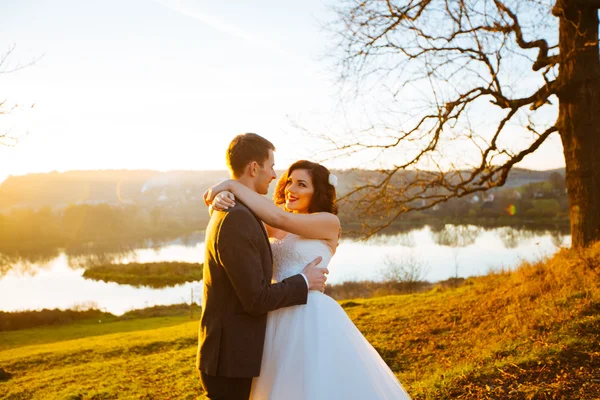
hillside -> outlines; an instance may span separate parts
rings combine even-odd
[[[600,388],[600,243],[585,251],[563,250],[551,259],[533,264],[524,264],[516,271],[469,279],[459,288],[438,287],[425,293],[346,301],[341,303],[356,324],[401,380],[414,399],[599,399]],[[197,323],[183,317],[160,317],[105,323],[94,321],[67,326],[0,333],[0,367],[5,371],[4,379],[0,378],[0,397],[10,399],[148,399],[161,398],[194,399],[200,395],[199,384],[194,369]]]
[[[0,186],[0,210],[14,207],[35,208],[46,206],[62,208],[70,204],[95,203],[152,205],[157,204],[173,204],[200,200],[203,193],[209,186],[228,176],[227,171],[175,171],[163,172],[147,170],[108,170],[104,171],[70,171],[61,173],[57,172],[8,177]],[[356,184],[368,181],[377,177],[377,172],[358,169],[335,171],[339,178],[338,193],[343,194]],[[528,183],[547,180],[551,173],[556,171],[564,175],[564,170],[536,171],[520,169],[514,169],[509,176],[506,187],[518,187]],[[280,177],[283,171],[278,171]],[[271,184],[271,191],[275,185]]]
[[[107,171],[70,171],[62,173],[56,172],[44,174],[30,174],[22,176],[10,176],[0,186],[0,209],[14,207],[36,208],[45,206],[62,207],[71,204],[107,202],[111,204],[175,202],[179,201],[200,199],[207,187],[228,176],[227,171],[172,171],[168,172],[148,171],[111,170]]]

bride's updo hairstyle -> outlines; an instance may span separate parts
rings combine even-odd
[[[336,189],[329,181],[330,171],[323,165],[305,160],[299,160],[292,164],[279,180],[275,189],[273,197],[275,204],[280,205],[285,204],[285,190],[288,179],[294,170],[306,170],[311,177],[314,191],[309,207],[308,213],[322,212],[326,212],[334,214],[338,214],[338,208],[336,200]]]

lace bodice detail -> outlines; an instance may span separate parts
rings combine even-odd
[[[277,282],[302,272],[305,266],[319,256],[323,258],[321,262],[318,266],[325,269],[329,263],[332,256],[331,251],[327,244],[322,240],[304,238],[289,232],[282,240],[271,238],[270,240],[273,256],[274,265],[273,272],[273,280]]]

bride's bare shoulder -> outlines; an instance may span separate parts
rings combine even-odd
[[[279,229],[271,226],[267,224],[264,224],[268,234],[269,238],[274,238],[280,240],[288,234],[288,232]]]

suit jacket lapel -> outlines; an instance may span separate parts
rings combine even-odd
[[[256,214],[242,202],[237,199],[235,200],[242,204],[252,213],[252,214],[255,218],[260,226],[263,233],[268,246],[271,258],[271,262],[273,262],[273,258],[272,251],[269,239],[268,234],[264,225],[264,224]]]

